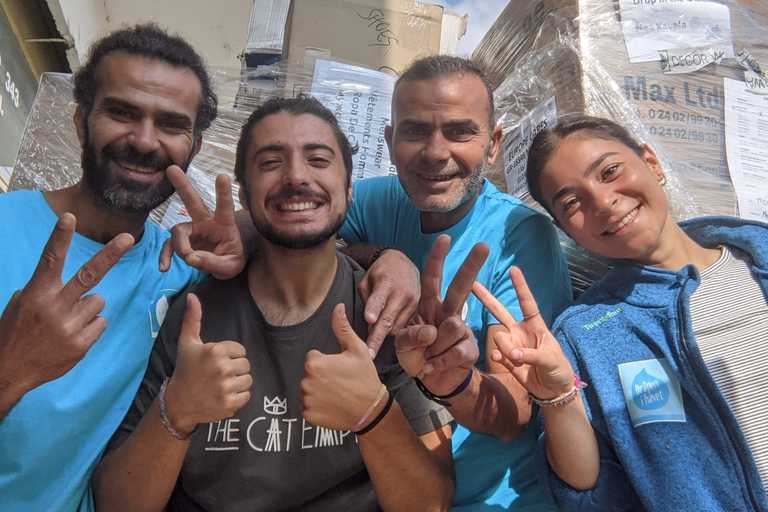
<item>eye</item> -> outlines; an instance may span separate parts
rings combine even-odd
[[[614,178],[618,173],[620,168],[619,164],[612,164],[605,168],[601,173],[601,181],[609,181]]]
[[[403,138],[407,140],[419,140],[429,135],[429,131],[426,127],[414,125],[409,125],[402,127],[399,131],[399,135]]]
[[[161,121],[157,124],[162,130],[173,133],[185,133],[189,131],[189,127],[183,123],[172,121]]]
[[[314,167],[321,168],[325,168],[329,166],[331,162],[328,158],[320,156],[313,156],[308,159],[310,164]]]
[[[133,112],[129,110],[119,106],[112,106],[107,109],[109,116],[117,120],[124,120],[126,121],[136,119],[137,115]]]
[[[448,140],[456,141],[461,142],[465,142],[471,140],[477,133],[477,131],[469,127],[453,127],[446,130],[445,135]]]
[[[267,171],[276,169],[282,164],[282,160],[275,158],[268,158],[259,162],[258,167],[263,170]]]
[[[564,213],[569,214],[574,212],[579,204],[579,200],[575,197],[571,197],[564,199],[561,203],[561,209]]]

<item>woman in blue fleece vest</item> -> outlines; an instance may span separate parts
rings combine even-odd
[[[536,137],[529,153],[527,176],[531,195],[551,213],[561,229],[583,248],[614,260],[615,267],[560,316],[549,332],[537,314],[536,304],[518,270],[511,272],[525,318],[517,324],[480,286],[474,290],[510,332],[497,338],[492,356],[509,367],[541,407],[544,426],[539,461],[539,478],[564,511],[768,511],[764,481],[768,481],[768,351],[768,225],[731,217],[704,217],[676,224],[668,213],[664,171],[651,147],[635,142],[626,130],[611,121],[585,116],[569,116]]]

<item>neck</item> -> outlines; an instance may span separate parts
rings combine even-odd
[[[420,214],[421,229],[423,233],[428,234],[443,231],[455,225],[462,220],[467,213],[471,210],[475,203],[479,194],[475,194],[468,200],[463,203],[453,210],[446,212],[433,212],[421,211]]]
[[[675,221],[669,217],[666,221],[661,244],[643,263],[665,269],[676,271],[689,264],[703,270],[715,262],[719,258],[721,251],[717,248],[707,248],[702,246],[689,237]]]
[[[261,245],[249,264],[248,271],[249,291],[268,323],[274,325],[294,325],[308,319],[326,299],[335,277],[338,264],[335,239],[332,238],[319,246],[309,249],[287,249],[265,241]]]
[[[130,233],[137,242],[142,236],[148,213],[128,213],[108,208],[101,199],[95,196],[81,180],[73,186],[44,193],[46,200],[57,215],[61,215],[66,212],[72,213],[77,219],[76,232],[92,240],[105,244],[120,233]]]

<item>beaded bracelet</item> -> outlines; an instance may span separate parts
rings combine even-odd
[[[437,395],[431,392],[419,378],[414,378],[414,379],[419,390],[429,399],[445,407],[450,407],[451,403],[447,399],[452,398],[460,394],[468,387],[471,382],[473,373],[473,369],[470,369],[467,376],[464,381],[460,384],[451,392],[445,395]]]
[[[382,409],[376,417],[367,425],[358,431],[353,431],[358,436],[364,435],[370,431],[382,421],[389,411],[393,403],[394,399],[394,394],[389,392],[387,401]]]
[[[158,397],[160,412],[160,419],[162,424],[171,435],[178,440],[187,440],[196,431],[198,426],[196,425],[194,429],[187,434],[180,433],[172,426],[167,413],[167,407],[165,397],[168,381],[168,377],[162,383]]]
[[[580,390],[585,388],[589,385],[584,382],[574,373],[574,385],[570,390],[558,396],[551,399],[540,399],[529,393],[529,399],[534,403],[542,407],[564,407],[574,400]]]

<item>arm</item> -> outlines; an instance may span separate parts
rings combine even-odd
[[[421,443],[396,401],[378,423],[372,423],[384,410],[390,392],[385,390],[365,344],[356,334],[348,322],[343,304],[338,304],[333,312],[331,326],[342,350],[339,354],[323,354],[316,350],[308,351],[305,362],[305,373],[300,385],[303,416],[309,423],[333,429],[358,432],[361,453],[371,476],[383,510],[399,511],[448,510],[453,492],[450,463],[450,442],[447,427],[424,435]],[[414,388],[408,396],[402,386],[399,393],[404,406],[412,395],[424,401]]]
[[[381,506],[384,511],[428,511],[449,510],[454,490],[450,435],[451,430],[449,426],[445,426],[435,431],[417,437],[396,402],[390,411],[374,429],[358,438],[361,452],[375,489]]]
[[[170,497],[181,469],[190,441],[177,439],[161,422],[159,399],[152,396],[149,390],[158,388],[166,373],[158,369],[169,366],[163,340],[167,337],[165,325],[153,350],[153,364],[147,374],[137,399],[139,403],[153,402],[136,428],[122,444],[103,459],[93,476],[95,500],[98,508],[103,510],[162,511]],[[168,421],[175,431],[188,437],[198,424],[230,417],[249,400],[252,380],[249,374],[250,368],[243,345],[232,341],[203,343],[200,337],[201,306],[195,294],[188,294],[187,307],[179,336],[175,368],[167,386],[166,399]],[[139,415],[136,403],[129,414],[129,422]],[[176,322],[172,319],[164,325]]]

